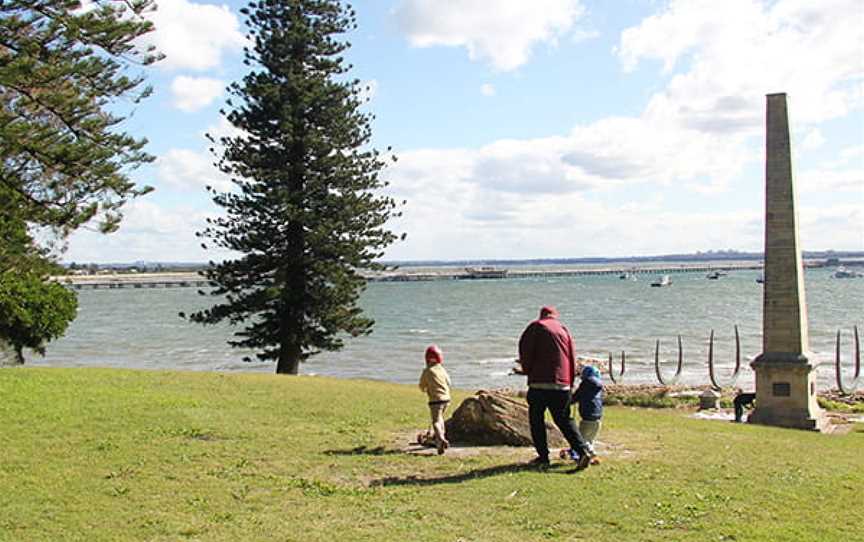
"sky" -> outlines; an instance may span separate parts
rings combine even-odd
[[[717,250],[762,251],[764,235],[765,94],[788,93],[801,245],[804,250],[864,250],[864,3],[860,0],[615,0],[357,0],[358,29],[346,35],[351,73],[367,87],[375,148],[392,147],[399,160],[384,171],[388,195],[407,202],[388,228],[408,238],[389,247],[384,260],[518,259],[637,256]],[[246,29],[239,1],[158,0],[158,10],[149,15],[157,29],[143,38],[167,56],[144,73],[155,94],[134,109],[121,129],[146,139],[155,163],[131,172],[132,178],[157,190],[130,203],[119,231],[107,236],[85,229],[74,234],[62,259],[67,262],[204,261],[233,256],[202,248],[194,232],[202,230],[206,218],[220,213],[203,188],[231,189],[231,181],[216,170],[204,134],[230,134],[232,128],[221,116],[226,86],[246,73],[241,59]]]

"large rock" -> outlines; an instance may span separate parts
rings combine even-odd
[[[481,390],[475,395],[464,400],[454,412],[451,418],[445,422],[447,438],[450,442],[460,444],[491,445],[531,446],[532,442],[528,417],[527,404],[520,399],[501,393]],[[551,448],[565,446],[566,442],[556,427],[546,422],[548,443]]]

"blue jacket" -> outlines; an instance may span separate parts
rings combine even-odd
[[[603,401],[603,385],[599,377],[592,374],[589,376],[583,376],[579,386],[574,393],[572,399],[574,403],[578,401],[580,418],[584,420],[596,421],[602,419]]]

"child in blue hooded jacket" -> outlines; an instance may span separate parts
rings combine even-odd
[[[600,371],[592,365],[584,365],[581,371],[581,381],[578,387],[572,395],[572,403],[578,403],[578,407],[580,418],[579,430],[587,444],[587,451],[593,464],[599,463],[594,447],[594,443],[601,427],[601,423],[603,407],[603,385]]]

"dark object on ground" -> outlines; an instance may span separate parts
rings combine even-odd
[[[528,446],[532,445],[527,406],[524,401],[505,394],[481,390],[475,395],[464,400],[445,424],[447,438],[452,443],[480,445],[495,445]],[[550,444],[556,447],[564,446],[565,442],[560,432],[548,423],[546,423],[547,435]]]
[[[593,464],[591,461],[591,457],[586,453],[582,453],[576,461],[577,463],[577,470],[583,470],[589,467],[589,465]]]
[[[742,421],[744,407],[752,407],[756,398],[756,393],[742,393],[737,394],[733,402],[735,413],[735,423],[741,423]]]
[[[550,461],[547,457],[543,457],[537,456],[527,464],[540,468],[546,468],[551,465]]]

